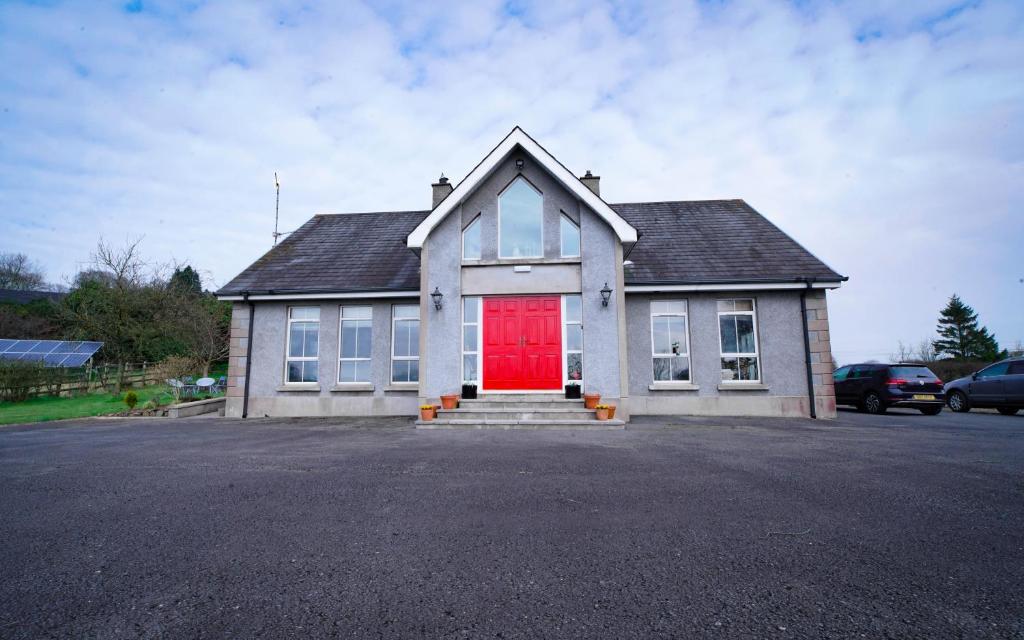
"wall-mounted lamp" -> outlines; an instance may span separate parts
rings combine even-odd
[[[522,158],[517,158],[515,161],[515,165],[518,170],[522,170],[524,166],[525,162]]]
[[[443,294],[440,292],[438,287],[435,287],[435,291],[430,294],[434,304],[436,310],[442,310],[442,304]]]
[[[607,282],[606,282],[600,292],[602,300],[602,306],[607,307],[611,296],[612,291],[609,287]]]

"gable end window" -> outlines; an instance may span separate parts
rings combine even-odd
[[[580,257],[580,228],[566,214],[562,213],[560,217],[561,255],[563,257]]]
[[[717,301],[721,350],[721,374],[723,382],[760,382],[760,373],[758,351],[755,304],[753,299],[736,299]]]
[[[320,311],[319,307],[290,307],[288,311],[285,383],[314,383],[318,381],[318,347]]]
[[[541,193],[520,176],[515,179],[498,197],[499,221],[499,258],[534,258],[543,256],[543,198]]]
[[[464,260],[477,260],[481,259],[481,227],[479,214],[470,224],[466,226],[462,233],[462,256]]]
[[[372,320],[372,306],[342,306],[340,313],[339,368],[338,383],[369,383],[371,378]]]

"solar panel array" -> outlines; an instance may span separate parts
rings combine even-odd
[[[103,342],[36,340],[22,340],[0,339],[0,359],[26,361],[26,362],[41,361],[47,366],[60,367],[78,367],[86,363],[102,346]]]

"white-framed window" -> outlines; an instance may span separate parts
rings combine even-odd
[[[419,349],[420,309],[418,305],[396,305],[392,305],[392,364],[391,379],[393,383],[403,383],[418,382],[419,376]]]
[[[372,306],[342,306],[340,310],[338,383],[368,383],[371,379],[372,328]]]
[[[560,230],[561,252],[561,257],[581,257],[580,236],[580,228],[575,222],[564,213],[560,214]]]
[[[543,257],[543,195],[520,175],[498,195],[499,223],[499,258]]]
[[[565,382],[582,382],[583,374],[582,368],[583,348],[582,303],[580,295],[564,295],[563,300],[563,322],[565,353],[564,369],[565,373]]]
[[[462,372],[462,379],[464,383],[479,384],[481,325],[480,319],[482,308],[481,299],[477,297],[464,297],[463,302],[462,337],[463,342],[462,351],[463,355]]]
[[[481,257],[481,216],[478,216],[466,226],[462,233],[462,256],[464,260],[479,260]]]
[[[653,377],[654,382],[687,382],[691,380],[689,352],[687,300],[655,300],[650,303],[652,347]]]
[[[288,311],[285,383],[314,383],[318,381],[318,351],[320,311],[319,307],[290,307]]]
[[[759,363],[755,303],[753,299],[730,299],[717,301],[721,355],[721,374],[723,382],[759,382],[761,378]]]

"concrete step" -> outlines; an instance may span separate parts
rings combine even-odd
[[[460,400],[460,408],[465,409],[483,410],[500,409],[541,409],[560,408],[584,410],[584,400],[567,400],[561,397],[528,396],[522,400],[510,396],[498,395],[485,398]]]
[[[567,400],[562,393],[509,393],[505,394],[501,393],[485,393],[478,395],[478,399],[470,400],[463,400],[463,402],[572,402],[582,403],[583,399],[575,400]]]
[[[438,412],[438,419],[495,420],[596,420],[594,411],[585,409],[581,405],[577,408],[570,408],[524,407],[520,406],[499,408],[486,406],[473,405],[453,410],[442,410]]]
[[[438,419],[428,421],[416,420],[416,429],[500,429],[507,430],[511,429],[554,430],[568,429],[585,430],[623,430],[626,422],[619,420],[613,420],[599,421],[595,419],[587,420],[503,420],[493,419],[483,420],[461,419]]]

